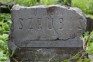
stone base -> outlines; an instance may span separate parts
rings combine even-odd
[[[68,59],[72,56],[73,56],[82,50],[84,48],[79,47],[75,48],[67,48],[63,47],[65,48],[21,48],[16,50],[14,55],[13,56],[13,57],[15,60],[14,61],[11,57],[11,62],[17,62],[15,61],[16,59],[18,62],[22,62],[20,61],[25,62],[60,62],[66,59]],[[76,60],[72,60],[71,62],[78,62]]]

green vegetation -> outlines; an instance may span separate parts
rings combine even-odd
[[[35,0],[14,0],[15,3],[18,4],[26,6],[32,6],[37,4],[37,1]]]
[[[40,0],[40,4],[44,5],[48,5],[57,4],[57,1],[55,0]]]
[[[0,14],[0,62],[4,62],[5,61],[6,62],[7,61],[9,56],[8,45],[8,38],[10,29],[11,21],[11,16],[8,14]]]
[[[72,0],[72,5],[73,7],[77,7],[81,9],[82,9],[82,11],[88,14],[92,14],[93,16],[93,0]]]
[[[87,52],[90,54],[93,54],[93,30],[91,33],[87,32],[85,32],[84,36],[81,37],[84,43],[84,48],[86,51]]]
[[[40,2],[37,2],[37,0],[0,0],[0,2],[15,2],[15,4],[17,4],[27,6],[40,5],[45,5],[58,4],[58,0],[40,0]],[[89,14],[93,15],[93,0],[70,0],[72,1],[71,4],[72,7],[77,7],[81,9],[81,10],[87,14]],[[65,0],[59,3],[60,4],[64,5],[67,1]]]
[[[11,0],[0,0],[0,2],[9,2],[13,0]]]
[[[1,0],[1,2],[11,2],[11,1],[16,3],[14,4],[17,4],[27,6],[40,5],[46,5],[57,4],[57,1],[55,0],[40,0],[39,4],[37,1],[37,0]]]
[[[10,30],[11,18],[12,17],[8,14],[0,14],[0,35],[4,34],[8,34]]]

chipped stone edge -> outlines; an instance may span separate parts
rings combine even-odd
[[[69,9],[68,7],[62,6],[61,5],[49,5],[50,6],[38,5],[38,6],[25,7],[25,6],[15,5],[12,7],[11,11],[21,10],[21,9],[29,9],[29,8],[49,8],[49,7],[59,7],[59,8],[63,8],[67,10],[75,11],[78,15],[82,16],[85,19],[85,22],[86,22],[86,20],[82,12],[79,8],[75,8],[75,7],[72,8],[71,6]],[[15,45],[15,42],[13,41],[11,39],[9,40],[9,47],[11,50],[16,50],[16,48],[20,48],[17,45]],[[10,32],[11,34],[9,36],[11,36],[12,33],[12,31]],[[9,37],[9,38],[11,38]],[[15,47],[13,48],[13,47]],[[13,21],[13,20],[12,20]],[[12,30],[12,29],[11,30]]]
[[[84,28],[85,31],[86,29],[87,24],[86,23],[87,21],[84,14],[83,14],[82,10],[76,7],[69,7],[69,8],[65,6],[59,5],[49,5],[47,6],[43,5],[31,6],[29,7],[21,6],[17,4],[18,5],[14,5],[11,10],[11,14],[13,10],[14,11],[17,11],[18,9],[18,11],[22,9],[27,9],[31,8],[29,9],[33,8],[31,9],[36,8],[34,9],[39,8],[44,8],[57,7],[62,8],[68,10],[73,11],[77,14],[83,18],[86,26]]]

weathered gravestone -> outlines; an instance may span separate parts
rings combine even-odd
[[[13,58],[20,62],[20,61],[27,62],[48,62],[50,60],[51,60],[50,62],[55,62],[53,61],[58,60],[58,62],[60,62],[65,59],[69,58],[69,57],[74,55],[81,50],[82,50],[83,43],[80,38],[79,38],[81,34],[85,31],[86,25],[86,20],[83,16],[82,12],[77,8],[69,8],[69,9],[65,7],[59,5],[41,6],[23,7],[24,6],[15,5],[12,9],[11,11],[12,15],[12,24],[10,37],[9,42],[9,48],[11,51],[15,51]],[[11,62],[15,62],[12,58],[11,61]]]

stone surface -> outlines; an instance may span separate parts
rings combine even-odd
[[[93,55],[91,54],[88,55],[88,56],[90,60],[90,62],[93,62]]]
[[[24,41],[20,43],[21,42],[17,43],[18,46],[23,47],[82,47],[82,40],[81,42],[80,38],[74,38],[76,39],[72,39],[65,41],[58,40],[54,41],[37,41],[39,40],[35,41]]]
[[[65,59],[73,55],[74,55],[81,50],[82,50],[83,43],[80,38],[79,38],[81,34],[85,31],[86,27],[86,20],[81,11],[77,8],[69,8],[62,6],[58,5],[42,6],[37,6],[27,7],[16,5],[12,8],[11,12],[12,14],[12,24],[11,31],[9,39],[9,49],[15,51],[14,58],[19,61],[24,60],[24,62],[30,61],[35,62],[48,62],[46,61],[50,58],[54,55],[56,56],[52,57],[60,61]],[[40,49],[41,51],[37,53]],[[39,55],[38,57],[37,59],[37,55]],[[11,60],[11,62],[15,62],[13,61]],[[72,52],[75,51],[74,53]],[[64,53],[67,52],[66,54]],[[53,62],[55,61],[50,61]]]
[[[71,8],[69,9],[65,7],[57,5],[45,6],[38,6],[28,7],[24,7],[16,5],[16,7],[15,5],[12,9],[12,20],[13,18],[12,22],[13,20],[12,30],[13,28],[12,32],[13,40],[16,45],[20,47],[22,47],[21,44],[23,45],[23,43],[29,44],[30,43],[34,44],[36,43],[33,41],[56,41],[52,43],[52,45],[56,42],[57,44],[57,41],[54,40],[59,40],[65,42],[65,41],[69,41],[71,39],[75,39],[75,43],[76,42],[81,41],[77,39],[77,40],[74,38],[78,38],[79,37],[81,33],[83,33],[86,27],[86,20],[83,16],[79,9],[75,8]],[[38,48],[40,45],[42,44],[38,45]],[[47,43],[49,47],[49,45],[47,42],[46,45]],[[23,47],[25,47],[24,45]],[[30,47],[29,45],[28,47]],[[39,42],[36,42],[37,43]],[[44,45],[43,46],[44,48]]]
[[[87,22],[87,24],[86,31],[90,31],[89,32],[93,31],[93,18],[92,18],[88,16],[86,16]]]
[[[14,56],[13,54],[13,58],[17,59],[19,62],[22,62],[20,61],[25,62],[32,62],[30,61],[35,62],[50,62],[48,61],[53,62],[61,62],[66,59],[68,59],[73,56],[75,55],[83,49],[81,48],[71,48],[67,47],[69,48],[24,48],[18,49],[16,50]],[[76,59],[69,61],[71,62],[78,62],[75,60]],[[11,60],[11,62],[16,62],[13,60]]]

